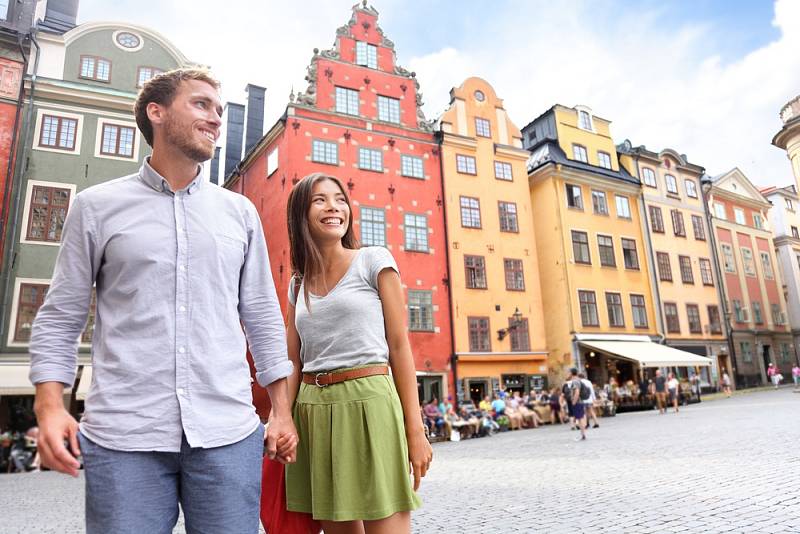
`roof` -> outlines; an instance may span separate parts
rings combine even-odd
[[[566,167],[581,171],[595,174],[604,177],[619,180],[637,186],[641,184],[640,180],[632,175],[621,165],[620,170],[616,171],[582,162],[569,159],[561,148],[557,142],[548,139],[528,149],[532,153],[528,161],[528,172],[531,172],[544,165],[550,163],[559,164]]]

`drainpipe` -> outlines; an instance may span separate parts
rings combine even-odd
[[[12,187],[12,197],[9,204],[14,207],[10,219],[10,231],[6,233],[8,241],[6,260],[3,270],[4,275],[2,313],[0,313],[0,332],[2,332],[2,339],[6,339],[7,314],[9,309],[9,301],[8,297],[12,278],[11,274],[16,258],[16,246],[15,239],[18,223],[18,218],[20,207],[18,199],[21,193],[22,179],[27,167],[26,156],[31,140],[31,127],[36,78],[38,70],[41,49],[32,31],[28,36],[36,49],[33,72],[30,78],[31,82],[29,101],[25,121],[25,133],[23,139],[22,151],[18,159],[22,166],[16,166],[15,179],[16,187]],[[23,88],[25,75],[23,73]]]
[[[731,371],[734,377],[733,383],[733,387],[736,388],[736,380],[735,349],[732,337],[733,332],[731,326],[727,300],[725,292],[723,275],[719,264],[717,252],[718,251],[713,223],[713,216],[708,205],[709,202],[708,195],[713,185],[710,179],[705,176],[701,178],[701,190],[703,197],[703,202],[704,212],[709,231],[712,250],[711,257],[717,277],[717,291],[721,306],[721,311],[728,347]]]
[[[657,323],[661,329],[658,333],[659,338],[659,343],[666,344],[666,331],[662,309],[662,305],[657,274],[658,265],[656,260],[651,238],[649,223],[645,207],[645,199],[643,189],[640,189],[639,200],[639,210],[644,226],[645,241],[651,261],[652,270],[650,277],[653,287],[656,301],[655,304],[655,311]]]
[[[17,145],[19,120],[22,112],[24,97],[24,91],[25,75],[28,65],[28,58],[22,45],[22,35],[17,35],[17,42],[23,61],[22,75],[20,80],[17,103],[17,107],[13,126],[11,142],[9,149],[9,158],[6,173],[6,181],[4,189],[2,210],[0,213],[0,224],[5,231],[8,212],[10,207],[9,202],[11,191],[11,187],[14,180],[12,173],[14,169],[15,153]],[[6,235],[0,235],[0,251],[5,249]]]
[[[451,286],[452,281],[449,248],[450,246],[448,230],[446,193],[444,176],[443,155],[443,131],[437,131],[436,135],[438,142],[439,157],[440,177],[442,192],[442,208],[444,221],[445,252],[447,275],[447,288],[450,307],[448,315],[450,322],[450,329],[451,347],[450,362],[454,388],[455,406],[458,406],[459,400],[457,395],[458,391],[457,357],[455,349],[455,327],[453,315],[454,306],[453,299],[453,295]],[[468,398],[469,392],[465,392]]]

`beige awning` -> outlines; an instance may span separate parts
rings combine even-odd
[[[591,341],[580,341],[581,345],[613,356],[637,362],[643,367],[683,367],[710,366],[712,361],[708,358],[649,341]]]
[[[0,365],[0,396],[5,395],[35,395],[35,386],[32,385],[29,379],[30,366],[26,364],[18,364],[14,365],[8,364]]]
[[[84,365],[77,391],[76,392],[76,400],[85,400],[92,382],[92,365]]]

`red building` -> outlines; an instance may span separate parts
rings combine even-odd
[[[297,96],[292,94],[285,113],[247,154],[225,182],[225,187],[250,197],[261,215],[270,254],[271,266],[282,307],[285,311],[291,272],[286,217],[287,198],[294,183],[310,173],[321,172],[336,176],[347,185],[352,201],[354,231],[363,246],[387,246],[398,263],[406,295],[409,337],[416,365],[421,400],[453,394],[450,364],[452,351],[443,199],[438,143],[421,110],[421,96],[415,74],[397,65],[394,44],[385,37],[377,22],[378,12],[362,4],[354,5],[351,20],[337,30],[334,48],[315,52],[307,73],[308,89]]]
[[[12,161],[12,155],[17,145],[21,119],[21,105],[20,98],[24,64],[21,54],[18,50],[14,50],[1,41],[0,37],[0,252],[3,250],[6,226],[12,206],[10,204],[10,195],[14,172],[14,166]]]

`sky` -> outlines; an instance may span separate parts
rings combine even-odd
[[[492,84],[511,117],[520,128],[557,103],[589,106],[595,114],[612,122],[611,131],[616,144],[628,139],[653,151],[671,147],[715,176],[737,166],[758,186],[794,183],[786,153],[770,144],[781,126],[778,113],[784,104],[800,93],[800,0],[567,0],[556,2],[536,0],[376,0],[370,4],[380,12],[379,24],[395,45],[399,64],[417,73],[428,119],[438,117],[449,104],[449,90],[471,76],[480,76]],[[150,27],[171,40],[191,61],[210,66],[223,85],[222,99],[244,103],[244,85],[251,83],[267,87],[265,129],[269,128],[285,110],[290,90],[305,90],[304,77],[314,49],[332,47],[336,28],[348,22],[354,0],[82,0],[78,21],[123,21]]]

